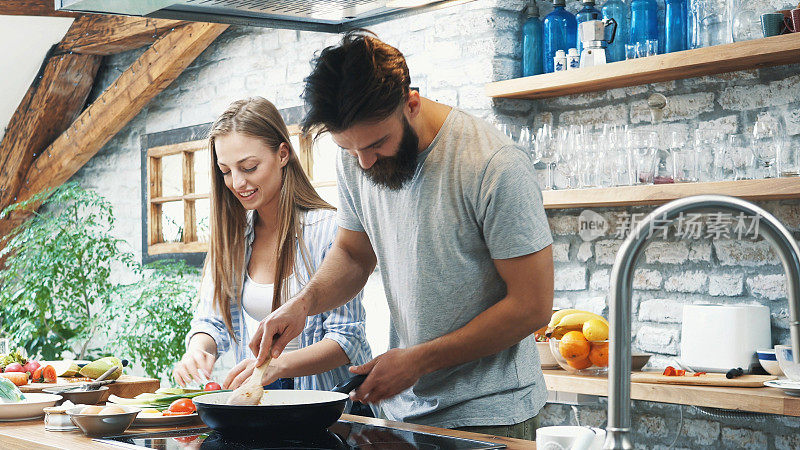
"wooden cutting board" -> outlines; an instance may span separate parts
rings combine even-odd
[[[768,375],[744,375],[731,379],[727,379],[725,374],[721,373],[709,373],[698,376],[694,376],[690,374],[682,376],[666,376],[659,372],[633,372],[631,375],[631,382],[647,383],[710,386],[741,387],[764,387],[763,382],[768,381],[775,380],[779,377]]]
[[[160,381],[156,379],[140,377],[129,375],[121,375],[114,383],[107,385],[108,389],[107,394],[101,401],[105,401],[109,395],[115,395],[126,398],[131,398],[142,393],[149,392],[155,392],[160,386]],[[23,392],[41,392],[44,388],[75,385],[76,383],[68,378],[59,377],[56,383],[30,383],[19,388]],[[76,384],[84,383],[83,381]]]

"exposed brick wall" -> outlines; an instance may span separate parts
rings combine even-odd
[[[731,132],[746,132],[760,114],[783,116],[795,146],[800,139],[800,65],[753,70],[537,101],[490,99],[483,94],[483,83],[515,77],[521,73],[519,36],[522,19],[522,0],[478,0],[462,5],[392,21],[371,27],[381,38],[405,52],[414,84],[420,88],[422,95],[452,105],[489,120],[511,120],[525,125],[624,124],[637,128],[654,128],[645,100],[655,91],[669,98],[661,127],[690,139],[697,128],[721,128]],[[302,82],[314,53],[338,41],[338,35],[233,26],[206,50],[173,84],[158,96],[74,177],[112,200],[118,216],[119,235],[141,252],[141,227],[139,139],[141,135],[213,121],[231,101],[251,95],[262,95],[283,108],[301,105]],[[650,242],[635,272],[633,306],[634,349],[654,353],[653,365],[664,365],[679,352],[682,305],[703,301],[722,302],[760,301],[771,308],[774,342],[788,342],[787,313],[781,266],[766,244],[759,242],[703,239],[677,241],[673,240]],[[618,220],[624,213],[648,213],[651,207],[593,209],[609,222],[609,234],[589,243],[578,235],[578,209],[547,212],[555,242],[556,285],[555,304],[560,307],[577,307],[605,314],[610,271],[621,241],[614,237]],[[776,416],[759,419],[715,419],[683,406],[684,422],[676,448],[798,448],[799,419]],[[634,401],[634,419],[636,448],[667,448],[678,430],[679,406]],[[142,52],[135,51],[106,58],[93,98]],[[800,202],[793,200],[760,203],[790,227],[800,229]],[[562,405],[548,405],[543,411],[544,425],[574,423],[570,409]],[[604,399],[600,405],[579,408],[581,423],[602,426],[606,420]],[[757,0],[774,9],[784,5],[782,0]],[[550,11],[548,2],[538,1],[544,14]],[[580,2],[569,0],[569,8],[576,11]]]

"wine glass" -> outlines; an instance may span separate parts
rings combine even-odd
[[[772,178],[777,176],[779,172],[776,165],[778,155],[781,150],[783,137],[780,122],[776,119],[769,117],[762,117],[754,123],[752,146],[756,159],[756,164],[762,177],[765,178]]]

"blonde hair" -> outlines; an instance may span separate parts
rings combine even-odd
[[[247,212],[236,197],[226,186],[221,172],[218,167],[215,149],[215,138],[234,132],[259,139],[274,151],[278,151],[281,144],[286,144],[289,150],[288,164],[281,168],[281,187],[278,205],[278,244],[275,255],[276,261],[272,307],[273,311],[288,299],[288,286],[285,280],[292,272],[296,259],[296,243],[307,272],[311,273],[306,246],[303,240],[301,212],[314,209],[335,209],[318,195],[305,173],[291,144],[289,132],[277,108],[269,101],[260,97],[250,97],[231,104],[212,125],[208,135],[208,142],[211,167],[210,232],[210,244],[204,268],[204,275],[210,270],[213,282],[213,305],[221,314],[230,335],[236,340],[233,330],[230,310],[231,300],[241,304],[241,293],[245,270],[245,235],[247,224]]]

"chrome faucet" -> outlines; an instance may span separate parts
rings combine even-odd
[[[787,298],[789,302],[791,343],[794,363],[800,363],[800,248],[790,232],[771,214],[750,202],[734,197],[718,195],[699,195],[675,200],[656,209],[639,223],[623,243],[616,257],[611,276],[610,321],[610,338],[612,345],[610,352],[607,437],[603,449],[634,449],[631,436],[630,391],[631,361],[631,302],[633,271],[647,239],[652,235],[650,231],[657,219],[661,225],[670,223],[682,213],[709,209],[748,214],[758,220],[758,231],[775,249],[783,265],[786,275]]]

